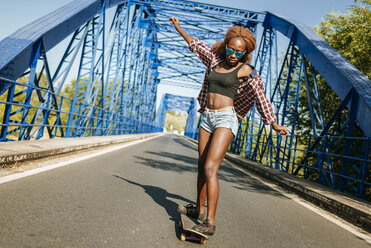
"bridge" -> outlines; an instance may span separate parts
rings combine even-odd
[[[27,245],[34,247],[131,247],[135,246],[172,247],[192,246],[179,241],[177,204],[194,203],[197,162],[197,144],[200,119],[196,95],[188,93],[200,90],[205,67],[188,49],[186,44],[169,23],[169,16],[177,16],[188,33],[210,45],[217,39],[222,40],[227,29],[235,24],[249,28],[257,38],[258,46],[253,55],[253,63],[264,82],[265,92],[274,105],[279,124],[287,127],[291,134],[284,139],[264,124],[254,107],[240,124],[238,135],[231,145],[220,172],[221,195],[217,213],[217,234],[206,244],[212,247],[319,247],[366,247],[370,242],[370,210],[371,82],[309,27],[275,13],[254,11],[187,1],[129,0],[77,0],[48,14],[0,41],[0,162],[3,168],[0,179],[1,211],[0,247],[19,247]],[[183,136],[163,134],[167,110],[188,114]],[[331,88],[337,108],[328,118],[323,103],[328,96],[321,94],[323,87]],[[305,118],[308,126],[298,125],[299,120]],[[59,58],[50,57],[56,50]]]

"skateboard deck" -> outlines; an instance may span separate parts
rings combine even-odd
[[[182,214],[181,215],[181,219],[179,222],[179,226],[181,229],[180,241],[197,241],[201,243],[202,244],[204,244],[208,238],[208,236],[194,230],[192,228],[199,223],[197,220]]]

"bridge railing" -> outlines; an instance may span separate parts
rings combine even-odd
[[[229,152],[255,161],[263,164],[269,167],[276,169],[295,175],[300,178],[307,179],[318,182],[333,189],[343,191],[351,195],[371,200],[371,178],[368,167],[371,163],[371,137],[358,137],[336,136],[326,135],[322,136],[304,135],[289,135],[285,138],[283,138],[270,129],[264,134],[256,135],[252,136],[249,132],[249,124],[245,121],[240,124],[240,129],[238,135],[232,142],[229,148]],[[188,132],[185,136],[198,140],[198,132]],[[349,142],[353,144],[347,155],[343,152]],[[292,146],[286,146],[287,139],[293,140]],[[345,164],[348,169],[344,172]],[[307,144],[306,146],[300,144]]]
[[[38,86],[21,82],[13,81],[1,78],[11,84],[10,88],[7,92],[0,96],[0,113],[2,113],[3,121],[0,125],[0,142],[7,141],[62,137],[73,137],[90,136],[113,135],[158,132],[162,129],[149,124],[131,118],[127,118],[121,110],[108,111],[98,106],[92,106],[76,99],[60,94],[54,92],[46,87],[44,87],[40,81]],[[79,106],[79,112],[71,112],[69,107],[74,104]],[[88,125],[70,125],[72,119],[79,123],[83,122]]]
[[[284,138],[276,134],[273,130],[268,130],[263,134],[251,136],[248,131],[248,122],[243,122],[240,126],[240,131],[237,138],[232,141],[229,151],[240,156],[256,161],[272,168],[280,170],[296,176],[318,182],[331,188],[345,192],[352,195],[370,200],[371,198],[371,189],[370,176],[368,167],[371,163],[371,137],[358,137],[336,136],[326,135],[322,136],[304,135],[290,135]],[[348,142],[352,144],[349,152],[345,153]],[[287,146],[288,139],[293,141],[291,146]],[[307,144],[307,146],[300,145]]]

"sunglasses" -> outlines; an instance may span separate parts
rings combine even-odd
[[[245,53],[244,52],[236,51],[232,49],[226,47],[226,54],[229,55],[233,55],[235,53],[237,58],[239,58],[243,57]]]

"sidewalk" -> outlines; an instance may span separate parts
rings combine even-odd
[[[60,155],[61,154],[83,150],[91,148],[127,142],[151,137],[163,134],[161,133],[152,133],[150,134],[132,134],[126,135],[104,136],[96,136],[77,138],[57,138],[49,140],[40,140],[20,141],[4,142],[0,143],[0,166],[5,167],[10,164],[43,158],[50,156]]]
[[[226,159],[246,169],[251,172],[264,178],[298,195],[308,201],[329,212],[338,216],[370,233],[371,231],[371,207],[370,203],[354,197],[349,196],[340,192],[311,181],[299,178],[295,176],[266,166],[231,153],[227,152],[225,159]],[[190,141],[197,144],[197,141],[187,138]]]

